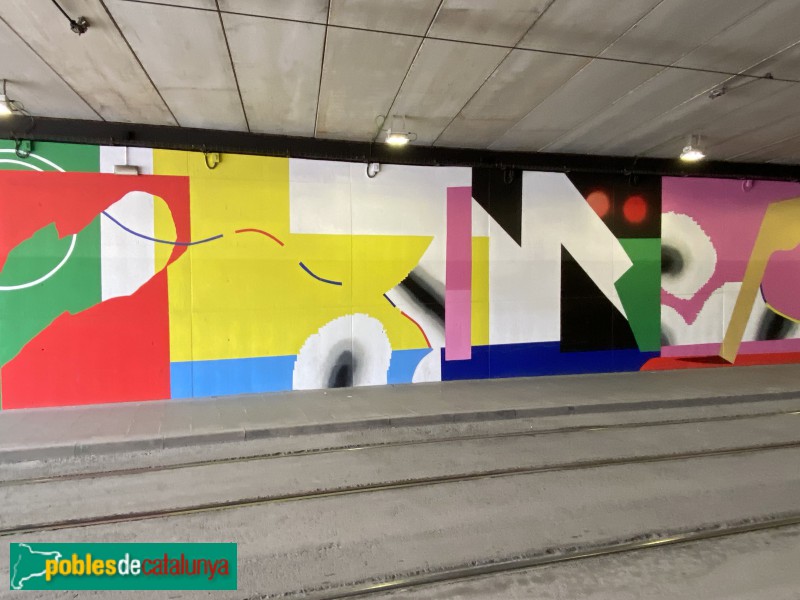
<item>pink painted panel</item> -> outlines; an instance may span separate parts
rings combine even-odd
[[[447,189],[445,311],[445,360],[467,360],[471,358],[471,308],[472,242],[471,187],[451,187]]]
[[[689,324],[693,322],[712,293],[726,282],[741,281],[767,207],[773,202],[800,197],[800,184],[790,182],[756,181],[748,191],[740,180],[664,177],[662,191],[662,213],[673,212],[685,214],[693,218],[709,236],[719,258],[715,271],[709,281],[691,298],[679,298],[662,291],[662,303],[677,310]],[[789,252],[775,253],[768,267],[762,286],[765,300],[786,314],[800,314],[800,274],[797,269],[800,264],[800,248]]]

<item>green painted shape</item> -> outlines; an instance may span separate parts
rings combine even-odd
[[[100,172],[100,146],[33,141],[32,154],[48,160],[57,165],[63,170],[69,172]],[[26,159],[17,157],[14,152],[0,152],[0,159],[18,161],[46,171],[55,171],[59,170],[33,156]],[[37,170],[32,168],[14,163],[0,163],[0,170]],[[12,140],[0,140],[0,150],[14,150],[16,143]]]
[[[661,346],[661,325],[660,320],[661,292],[661,239],[619,239],[621,244],[634,264],[615,284],[640,351],[659,351]]]
[[[100,285],[100,242],[98,217],[79,234],[73,255],[57,275],[40,285],[24,290],[0,291],[0,368],[16,355],[26,343],[65,311],[74,312],[88,308],[101,300]],[[30,158],[20,158],[13,152],[16,143],[12,140],[0,140],[0,162],[0,170],[40,171],[59,171],[50,162],[67,172],[100,172],[100,146],[34,141]],[[60,262],[69,246],[69,238],[58,240],[53,224],[43,228],[11,251],[0,275],[0,285],[12,285],[24,282],[26,276],[34,274],[28,281],[44,275]],[[2,394],[0,390],[0,410],[2,407]]]
[[[6,364],[33,338],[64,312],[77,313],[101,302],[100,233],[99,218],[95,218],[91,223],[77,234],[74,250],[61,269],[44,281],[34,286],[22,289],[0,291],[0,365]],[[50,224],[10,251],[0,278],[0,285],[8,286],[35,281],[53,270],[64,258],[70,245],[71,235],[59,240],[55,225]]]

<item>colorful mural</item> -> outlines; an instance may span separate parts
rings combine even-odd
[[[37,143],[28,158],[18,158],[10,141],[0,144],[0,398],[3,409],[479,378],[800,361],[796,275],[800,186],[796,184],[578,174],[453,167],[383,166],[377,177],[368,178],[363,164],[225,154],[217,167],[209,170],[202,154],[177,151]],[[136,165],[139,176],[113,175],[115,164]]]

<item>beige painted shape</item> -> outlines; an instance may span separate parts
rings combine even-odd
[[[771,204],[767,209],[756,239],[737,300],[720,349],[720,357],[731,363],[736,359],[752,309],[770,257],[776,251],[794,249],[800,242],[800,197]]]

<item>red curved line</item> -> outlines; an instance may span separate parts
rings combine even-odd
[[[284,242],[283,242],[275,236],[265,231],[259,229],[253,228],[247,228],[243,229],[235,230],[235,233],[239,233],[250,232],[259,233],[268,237],[277,242],[280,246],[284,246]]]
[[[418,322],[417,322],[411,317],[403,311],[401,310],[401,314],[412,322],[419,329],[423,336],[428,347],[428,349],[432,347],[429,341],[427,336],[422,328]]]

